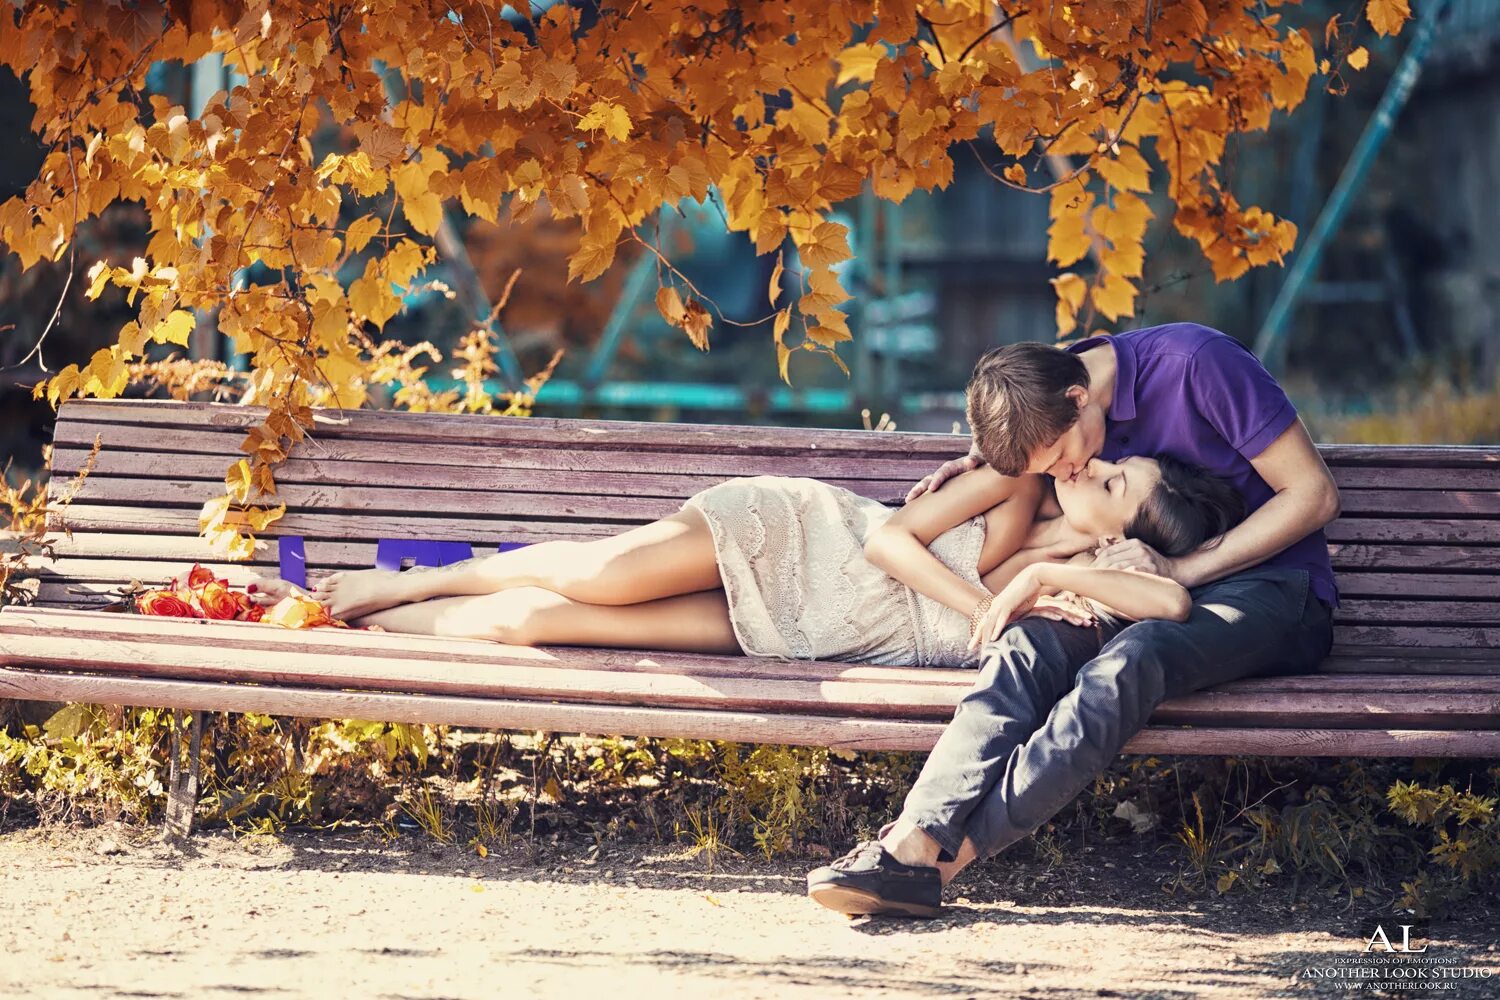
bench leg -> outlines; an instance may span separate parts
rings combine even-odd
[[[191,835],[201,782],[201,768],[200,761],[204,724],[203,711],[178,713],[174,711],[170,745],[170,763],[167,805],[163,832],[169,837],[186,837]],[[182,761],[182,733],[185,728],[189,730],[186,766]]]

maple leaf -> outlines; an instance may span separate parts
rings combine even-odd
[[[579,122],[579,128],[590,131],[603,130],[607,136],[621,143],[629,138],[632,123],[629,115],[624,108],[606,101],[595,101],[588,112]]]
[[[696,300],[690,300],[685,307],[685,312],[682,322],[682,327],[695,347],[702,351],[709,350],[708,334],[712,324],[711,316],[705,307]]]
[[[687,316],[687,312],[676,289],[668,286],[659,289],[656,296],[656,303],[659,311],[665,321],[670,325],[676,327],[683,326]]]
[[[1397,33],[1411,16],[1408,0],[1368,0],[1365,10],[1367,19],[1379,35],[1388,36]]]

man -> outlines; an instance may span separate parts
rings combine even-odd
[[[1094,629],[1034,616],[1021,619],[985,648],[977,682],[936,744],[896,821],[837,861],[808,874],[809,895],[839,912],[937,915],[942,886],[971,861],[993,855],[1038,828],[1093,782],[1164,699],[1247,676],[1308,671],[1327,654],[1332,642],[1331,611],[1338,599],[1322,528],[1340,513],[1337,487],[1285,393],[1249,350],[1222,333],[1194,324],[1171,324],[1082,341],[1065,349],[1021,343],[990,352],[981,362],[1003,375],[994,398],[971,403],[973,432],[1002,474],[1046,473],[1060,479],[1086,475],[1090,458],[1166,452],[1228,479],[1245,496],[1247,519],[1193,553],[1172,560],[1131,539],[1103,547],[1093,564],[1169,576],[1190,589],[1195,605],[1187,622],[1101,620]],[[980,464],[977,449],[916,484],[912,497]]]

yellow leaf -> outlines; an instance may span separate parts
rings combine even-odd
[[[591,106],[589,111],[579,122],[579,127],[589,131],[603,130],[610,138],[622,142],[629,138],[632,123],[626,109],[607,101],[596,101]]]
[[[780,345],[789,326],[791,317],[791,308],[788,307],[781,310],[777,313],[773,323],[773,334],[775,341]]]
[[[1411,13],[1408,0],[1368,0],[1366,7],[1366,17],[1379,35],[1387,36],[1397,33],[1410,17]]]
[[[111,269],[102,260],[95,263],[87,273],[91,283],[85,297],[90,300],[95,300],[101,294],[111,275]]]
[[[578,280],[589,281],[604,273],[615,259],[616,244],[613,238],[601,240],[586,233],[580,243],[579,249],[569,259],[569,281]]]
[[[1013,184],[1024,186],[1027,181],[1026,169],[1020,163],[1013,163],[1005,168],[1002,175]]]
[[[1069,213],[1054,220],[1048,230],[1048,259],[1065,267],[1077,262],[1088,254],[1092,242],[1086,230],[1084,217],[1078,214]]]
[[[353,252],[360,252],[381,228],[381,221],[376,215],[367,215],[350,225],[346,234],[346,242],[349,249]]]
[[[222,527],[229,511],[230,498],[226,495],[212,498],[204,503],[199,514],[200,531],[206,533]]]
[[[252,475],[249,463],[246,459],[239,459],[230,469],[225,477],[225,483],[230,495],[235,502],[242,504],[246,502],[252,482]]]
[[[430,192],[426,192],[415,198],[403,201],[403,211],[415,230],[425,235],[431,236],[437,232],[442,220],[442,203],[438,196]]]
[[[835,306],[849,299],[849,294],[843,289],[836,274],[830,270],[814,270],[807,273],[810,291],[799,299],[798,309],[807,315],[817,315],[833,311]]]
[[[487,848],[484,844],[478,844],[476,850],[477,855],[482,858],[487,858],[489,852]]]
[[[1091,298],[1096,308],[1104,315],[1113,320],[1134,314],[1134,302],[1137,291],[1133,284],[1128,280],[1115,274],[1105,273],[1092,291]]]
[[[668,286],[659,289],[656,296],[656,304],[661,315],[668,324],[675,327],[683,326],[687,313],[678,293],[675,288]]]
[[[1121,144],[1117,158],[1112,159],[1103,157],[1094,160],[1094,168],[1104,180],[1114,188],[1124,191],[1150,192],[1150,168],[1138,149],[1132,146]]]
[[[146,334],[135,320],[126,323],[121,329],[118,336],[118,341],[122,349],[128,356],[140,356],[145,348]]]
[[[184,347],[188,346],[189,338],[196,325],[196,319],[192,312],[181,310],[175,310],[150,330],[149,339],[156,343],[173,343]]]
[[[1058,297],[1056,312],[1057,333],[1059,337],[1064,336],[1071,332],[1077,325],[1076,316],[1083,304],[1087,289],[1087,282],[1077,274],[1069,272],[1050,280]]]
[[[263,532],[271,524],[283,517],[287,509],[287,504],[283,503],[274,508],[249,508],[244,513],[245,519],[252,531]]]
[[[1361,46],[1351,51],[1347,57],[1348,64],[1357,71],[1361,71],[1367,67],[1369,60],[1369,53],[1365,47]]]
[[[408,286],[426,263],[421,247],[410,240],[403,238],[391,252],[384,259],[386,274],[390,281],[401,286]]]
[[[815,268],[824,268],[849,259],[854,256],[847,240],[848,227],[834,222],[823,222],[818,225],[799,249],[803,261],[809,266]]]
[[[770,281],[768,291],[769,303],[774,308],[782,293],[781,280],[783,273],[783,255],[779,251]]]
[[[702,351],[709,351],[708,333],[712,323],[712,319],[706,308],[696,300],[691,300],[686,305],[682,326],[696,348]]]
[[[837,58],[840,70],[835,83],[840,86],[852,80],[868,83],[874,79],[876,66],[886,53],[884,44],[870,43],[859,43],[851,46],[840,52]]]

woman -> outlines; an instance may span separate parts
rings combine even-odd
[[[1239,495],[1227,484],[1168,457],[1131,457],[1117,464],[1096,460],[1071,483],[1036,476],[1009,478],[982,466],[894,511],[875,501],[812,479],[772,477],[737,478],[703,490],[670,517],[598,541],[551,541],[426,572],[369,570],[334,573],[310,592],[337,618],[390,631],[486,639],[521,645],[582,645],[935,666],[967,666],[980,645],[1028,610],[1086,625],[1092,618],[1088,605],[1042,599],[1061,590],[1098,603],[1122,617],[1185,619],[1192,601],[1179,583],[1155,575],[1083,566],[1102,537],[1139,537],[1167,556],[1180,555],[1228,529],[1243,513]],[[257,599],[273,603],[292,589],[284,580],[253,583]]]

